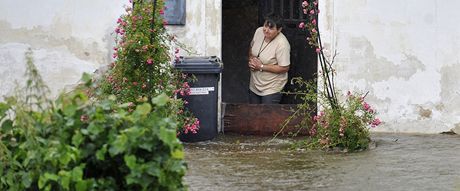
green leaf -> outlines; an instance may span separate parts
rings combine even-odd
[[[91,122],[88,127],[89,128],[87,128],[90,134],[95,135],[99,135],[99,133],[103,131],[103,127],[101,125],[93,123],[94,122]]]
[[[32,179],[32,178],[29,173],[24,172],[22,175],[22,184],[23,184],[25,188],[29,188],[30,187],[33,180]]]
[[[79,133],[81,132],[77,130],[76,131],[72,138],[72,144],[77,147],[83,142],[84,138],[82,134],[83,133]]]
[[[88,190],[88,185],[87,181],[83,180],[79,181],[78,181],[75,186],[77,191],[84,191]]]
[[[81,166],[79,166],[75,167],[72,171],[71,174],[73,182],[74,181],[78,181],[83,179],[83,168],[82,166],[85,166],[83,165]]]
[[[146,172],[150,175],[157,177],[160,176],[161,172],[161,170],[159,169],[161,169],[158,163],[149,163],[148,167]]]
[[[57,181],[59,178],[59,176],[55,174],[47,173],[45,173],[44,176],[46,179],[46,180],[50,180]]]
[[[125,155],[124,158],[125,163],[130,169],[134,169],[136,166],[136,156],[132,155]]]
[[[159,106],[163,106],[167,104],[169,100],[169,97],[164,93],[161,94],[153,98],[152,99],[152,103],[154,103],[154,104]]]
[[[70,181],[70,177],[66,176],[61,176],[60,184],[65,190],[69,190]]]
[[[176,138],[177,139],[175,130],[170,129],[166,128],[163,126],[160,127],[160,132],[159,136],[160,140],[161,140],[171,148],[173,147],[173,143],[176,142]]]
[[[109,150],[109,154],[110,152],[111,156],[114,156],[125,151],[126,147],[126,143],[128,142],[128,137],[124,134],[120,134],[122,135],[118,135],[116,139],[111,145],[110,149]]]
[[[64,105],[63,112],[66,116],[72,117],[74,114],[75,116],[75,114],[77,110],[77,105],[71,104],[67,105]]]
[[[105,143],[104,146],[96,152],[96,158],[99,160],[105,160],[105,155],[107,152],[107,146]]]
[[[43,189],[45,185],[46,185],[49,180],[52,180],[57,181],[59,177],[57,175],[48,173],[47,173],[40,175],[38,183],[39,189],[43,190]],[[45,191],[47,188],[44,189]]]
[[[142,115],[147,115],[149,112],[150,114],[150,112],[152,108],[150,104],[146,103],[142,104],[137,106],[135,112],[137,113],[135,114]]]
[[[83,72],[82,78],[81,78],[83,82],[86,86],[89,86],[92,82],[92,80],[91,75],[85,72],[84,74]]]
[[[9,120],[5,120],[2,124],[1,127],[0,132],[9,132],[13,127],[13,121],[8,119]]]
[[[6,110],[7,112],[10,108],[10,106],[8,104],[4,103],[0,103],[0,119],[6,114]]]
[[[177,159],[184,159],[184,152],[182,150],[176,149],[171,153],[172,158]]]
[[[62,152],[64,153],[61,153],[59,160],[60,163],[65,166],[69,164],[68,163],[72,160],[71,153],[66,151]]]

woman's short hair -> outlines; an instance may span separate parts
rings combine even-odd
[[[272,13],[267,15],[263,18],[265,19],[264,25],[267,24],[269,28],[277,27],[275,28],[278,29],[278,30],[283,27],[284,24],[283,21],[282,17],[277,14]]]

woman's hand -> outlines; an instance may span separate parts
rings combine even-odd
[[[256,70],[260,70],[262,66],[262,62],[256,57],[253,57],[249,59],[249,63],[248,64],[249,68],[253,71]]]

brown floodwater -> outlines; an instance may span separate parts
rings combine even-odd
[[[185,181],[191,191],[218,191],[285,190],[289,191],[296,190],[400,190],[408,191],[432,190],[449,190],[460,191],[460,135],[425,135],[372,133],[373,146],[370,150],[353,153],[345,153],[302,150],[295,150],[289,149],[293,140],[288,138],[279,138],[233,135],[220,135],[212,141],[185,144],[186,160],[188,164],[188,170]]]

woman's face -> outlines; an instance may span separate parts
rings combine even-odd
[[[265,36],[265,37],[267,40],[271,40],[275,38],[281,31],[281,27],[279,30],[274,26],[272,25],[271,29],[268,23],[269,22],[265,22],[263,28],[263,32]]]

